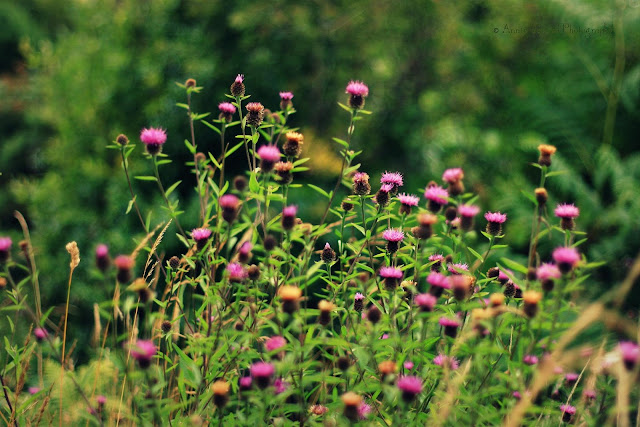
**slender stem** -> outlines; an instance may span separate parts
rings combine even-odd
[[[193,121],[193,117],[191,107],[191,91],[187,89],[187,112],[189,120],[190,131],[191,135],[191,143],[194,148],[194,164],[196,176],[196,183],[198,195],[200,206],[200,219],[202,224],[204,221],[204,216],[205,210],[204,201],[202,195],[201,183],[200,176],[200,168],[196,157],[197,151],[196,147],[194,125]]]
[[[152,162],[154,166],[154,172],[159,189],[162,195],[166,205],[180,232],[184,238],[188,240],[188,238],[186,234],[181,226],[179,221],[177,217],[174,212],[169,200],[168,199],[160,178],[158,168],[157,162],[157,158],[154,154],[152,157]]]
[[[12,414],[14,413],[12,405],[10,401],[4,381],[2,375],[0,375],[0,383],[3,389],[4,394],[10,413]],[[18,427],[18,423],[16,419],[14,419],[14,427]]]
[[[132,199],[132,202],[144,231],[148,234],[149,230],[148,230],[144,221],[137,203],[136,197],[133,190],[131,180],[129,174],[128,167],[128,163],[124,153],[124,145],[121,149],[121,154],[123,167]]]

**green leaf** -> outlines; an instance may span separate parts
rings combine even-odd
[[[204,120],[199,121],[206,126],[213,130],[218,134],[221,135],[221,130],[217,128],[217,127],[210,123]]]
[[[136,200],[137,195],[133,195],[135,196],[129,201],[125,214],[128,214],[131,210]]]
[[[339,102],[338,101],[338,105],[346,111],[350,113],[352,112],[352,109],[346,105]]]
[[[470,247],[466,248],[479,260],[482,260],[483,258],[483,256],[476,251]]]
[[[260,189],[260,186],[258,182],[256,176],[256,172],[252,173],[251,172],[249,184],[250,191],[252,191],[254,193],[258,193]]]
[[[559,171],[548,172],[550,173],[546,174],[546,177],[549,178],[554,176],[563,175],[567,173],[567,171],[563,170],[557,170]]]
[[[515,271],[517,271],[524,274],[527,274],[527,269],[528,268],[523,265],[511,260],[507,258],[500,258],[501,262],[507,267]]]
[[[538,203],[534,195],[527,191],[523,190],[521,190],[521,193],[528,199],[536,206],[538,206]]]
[[[134,176],[134,178],[143,181],[157,181],[155,176]]]
[[[307,184],[308,186],[314,190],[327,198],[329,198],[330,197],[328,193],[326,191],[319,187],[312,184]]]
[[[170,197],[169,196],[177,187],[182,181],[180,180],[178,181],[169,187],[166,191],[166,197]]]
[[[172,161],[168,159],[165,159],[157,161],[157,164],[158,166],[166,164],[170,164]]]
[[[194,145],[192,145],[189,141],[185,139],[184,141],[185,145],[191,154],[195,154],[196,153],[196,149]]]
[[[241,142],[239,143],[227,151],[225,155],[225,158],[229,157],[232,154],[244,144],[244,142]]]
[[[189,110],[189,106],[187,104],[181,103],[176,103],[176,107],[177,106],[186,110]]]
[[[349,143],[341,139],[333,137],[332,139],[339,144],[344,147],[347,148],[349,147]]]

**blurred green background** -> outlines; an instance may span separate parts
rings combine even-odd
[[[184,91],[174,84],[194,77],[204,92],[193,98],[196,112],[216,111],[236,74],[243,73],[250,98],[277,110],[279,90],[293,91],[297,113],[290,122],[305,134],[304,155],[312,157],[312,170],[303,177],[332,187],[337,173],[337,150],[330,137],[344,137],[348,118],[335,102],[345,102],[344,88],[350,79],[362,80],[370,86],[366,107],[375,113],[359,123],[354,144],[365,170],[377,181],[384,170],[403,172],[407,191],[418,195],[430,179],[439,181],[445,168],[463,166],[467,188],[479,194],[482,208],[509,213],[506,239],[518,257],[526,253],[533,207],[521,193],[534,191],[539,172],[527,163],[536,162],[540,142],[558,146],[553,169],[568,172],[549,181],[550,208],[559,202],[575,202],[581,210],[577,228],[588,233],[589,242],[583,249],[591,261],[603,260],[608,263],[594,274],[590,291],[596,295],[623,277],[640,247],[640,56],[640,1],[577,0],[528,2],[509,0],[452,2],[439,0],[395,1],[371,0],[300,1],[122,0],[24,0],[0,3],[0,172],[0,234],[21,239],[13,211],[20,210],[29,220],[41,275],[42,296],[50,305],[64,302],[68,265],[65,242],[77,240],[83,261],[76,273],[72,295],[72,319],[91,322],[91,303],[107,295],[91,274],[94,247],[102,241],[110,246],[112,255],[130,252],[141,231],[134,214],[125,215],[129,194],[117,153],[104,148],[121,132],[136,142],[141,127],[162,126],[170,136],[164,151],[176,161],[162,170],[165,184],[180,179],[189,156],[182,141],[189,137],[186,116],[174,103],[185,101]],[[187,176],[180,188],[181,206],[188,210],[182,221],[186,228],[196,227],[192,179]],[[161,203],[153,183],[134,182],[144,212]],[[199,125],[195,135],[200,148],[218,153],[218,136]],[[299,189],[290,193],[311,221],[318,213],[310,195]],[[151,165],[140,155],[132,156],[133,174],[150,175]],[[239,154],[235,172],[240,174],[245,161]],[[540,251],[549,254],[552,243],[544,241]]]

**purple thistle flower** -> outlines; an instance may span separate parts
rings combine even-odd
[[[380,180],[381,184],[391,184],[396,191],[398,187],[403,186],[403,176],[398,172],[384,172]]]
[[[280,95],[281,100],[290,101],[291,101],[294,96],[292,92],[279,92],[279,97]]]
[[[576,412],[576,408],[573,406],[566,404],[560,405],[560,409],[562,413],[562,420],[565,422],[571,422],[573,417],[574,416]]]
[[[640,359],[640,348],[637,343],[628,341],[621,341],[618,345],[619,350],[622,356],[622,359],[627,369],[632,370]]]
[[[363,308],[364,308],[364,304],[363,299],[364,301],[364,296],[361,292],[357,292],[354,297],[354,304],[353,308],[358,312],[362,312]]]
[[[499,212],[486,212],[484,216],[488,223],[485,231],[493,236],[501,235],[502,231],[502,224],[507,220],[507,215]]]
[[[444,328],[444,334],[452,338],[456,338],[458,327],[462,324],[457,319],[453,319],[445,317],[441,317],[439,320],[439,324]]]
[[[595,400],[597,396],[596,391],[591,389],[585,389],[582,394],[586,400]]]
[[[442,207],[442,206],[447,204],[449,195],[448,191],[440,186],[435,185],[426,188],[424,195],[428,202],[427,206],[429,210],[435,213],[439,211]]]
[[[573,204],[558,204],[554,212],[557,217],[565,219],[566,218],[573,219],[579,216],[579,209]]]
[[[48,336],[48,332],[43,328],[39,327],[34,329],[34,335],[39,342],[43,340]]]
[[[245,93],[244,76],[243,74],[238,74],[230,87],[230,93],[235,97],[242,97]]]
[[[431,272],[427,277],[427,281],[431,286],[428,292],[437,298],[441,296],[445,288],[446,289],[450,289],[451,286],[447,277],[440,273],[436,272]]]
[[[404,234],[401,230],[397,229],[388,229],[383,232],[383,238],[388,241],[391,242],[399,242],[404,238]]]
[[[450,357],[440,353],[433,359],[433,363],[438,366],[447,367],[452,370],[454,370],[458,369],[459,365],[459,361],[454,357]]]
[[[96,262],[96,266],[102,271],[106,271],[110,264],[109,254],[109,250],[106,244],[100,244],[96,247],[95,258]]]
[[[542,263],[538,268],[536,272],[537,278],[542,281],[553,279],[557,279],[561,277],[561,272],[555,264],[547,263]]]
[[[442,177],[443,181],[444,181],[450,184],[461,180],[464,178],[464,174],[462,169],[460,168],[452,168],[445,170]]]
[[[99,406],[103,406],[106,404],[107,398],[103,395],[98,395],[96,398],[96,402],[97,402]]]
[[[409,370],[413,369],[414,365],[414,363],[410,361],[406,361],[403,363],[403,367],[407,370]]]
[[[225,194],[219,198],[219,205],[222,209],[222,215],[223,219],[229,223],[233,222],[237,216],[240,202],[237,196],[230,194]]]
[[[278,162],[280,158],[280,150],[275,146],[263,145],[256,151],[261,161],[260,166],[262,173],[268,173],[272,171],[276,162]]]
[[[104,257],[108,256],[108,246],[104,244],[99,244],[96,248],[96,257]]]
[[[402,397],[406,402],[410,402],[414,400],[416,396],[422,392],[422,381],[419,377],[413,376],[403,376],[398,379],[397,383],[397,387],[402,391]]]
[[[218,106],[220,112],[226,114],[232,115],[236,112],[236,108],[232,103],[226,102],[220,102]]]
[[[42,390],[38,387],[32,386],[27,388],[30,395],[34,395],[40,392]]]
[[[414,299],[415,304],[418,305],[423,312],[428,312],[432,311],[437,301],[437,297],[431,294],[418,294]]]
[[[369,181],[370,178],[368,174],[364,172],[356,172],[353,176],[353,190],[354,194],[362,196],[370,194],[371,188]]]
[[[148,368],[154,355],[157,353],[157,349],[152,340],[138,340],[135,345],[130,346],[130,353],[133,358],[137,360],[140,367],[144,369]]]
[[[279,394],[285,392],[289,386],[289,383],[285,382],[281,378],[277,378],[274,382],[274,390],[275,394]]]
[[[239,388],[241,391],[250,389],[252,385],[252,378],[249,376],[244,376],[246,377],[241,377],[238,381]]]
[[[465,263],[452,263],[454,264],[449,264],[447,270],[452,274],[457,274],[455,275],[463,274],[460,272],[467,272],[469,268],[467,264]]]
[[[364,97],[368,96],[369,89],[367,85],[362,82],[358,81],[353,81],[353,80],[349,82],[346,88],[346,93],[353,96],[357,96]]]
[[[285,230],[291,230],[294,226],[298,208],[294,205],[290,205],[283,208],[281,221],[282,225]]]
[[[442,264],[444,260],[444,256],[440,254],[434,254],[429,256],[428,261],[433,263],[431,266],[431,271],[438,272],[440,271]]]
[[[244,75],[242,74],[238,74],[235,79],[234,82],[235,83],[243,83],[244,79]]]
[[[480,212],[480,208],[478,206],[472,205],[468,205],[465,204],[458,206],[458,213],[459,213],[461,217],[473,218],[475,216]]]
[[[366,420],[372,410],[372,407],[368,404],[364,402],[361,402],[358,406],[358,416],[360,420]]]
[[[141,132],[140,136],[140,140],[146,145],[161,145],[165,143],[167,138],[166,132],[160,128],[144,128]]]
[[[246,269],[242,264],[238,263],[230,263],[226,268],[229,275],[229,280],[232,282],[242,282],[248,277],[248,273]]]
[[[523,358],[523,362],[528,365],[534,365],[538,363],[538,357],[537,357],[534,355],[525,355]]]
[[[193,229],[191,233],[192,237],[196,242],[198,249],[202,249],[206,244],[212,233],[210,229],[204,228],[197,228]]]
[[[568,384],[572,384],[576,382],[579,377],[579,374],[574,372],[570,372],[565,374],[565,379]]]
[[[0,237],[0,251],[8,252],[10,249],[12,245],[12,239],[8,237]]]
[[[268,339],[265,343],[265,349],[269,352],[273,352],[271,351],[277,350],[285,346],[287,343],[285,338],[281,336],[273,336]]]
[[[580,254],[575,248],[571,247],[559,247],[554,250],[552,256],[558,267],[561,272],[566,274],[572,270],[577,264],[580,260]]]
[[[396,288],[399,282],[403,276],[403,272],[399,268],[386,266],[385,267],[381,267],[379,271],[379,275],[384,279],[386,287],[391,290]]]
[[[272,377],[275,373],[275,369],[273,365],[269,363],[263,362],[258,362],[251,365],[250,372],[251,376],[257,383],[260,388],[263,389],[269,386],[271,382]]]

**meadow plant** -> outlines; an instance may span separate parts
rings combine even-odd
[[[132,196],[125,212],[137,215],[142,236],[117,249],[100,242],[94,249],[67,245],[71,258],[68,291],[73,292],[72,273],[79,265],[92,271],[97,285],[107,290],[110,298],[95,303],[91,361],[76,366],[73,350],[75,339],[65,333],[68,318],[75,315],[69,308],[49,307],[39,296],[39,273],[25,220],[17,213],[25,238],[16,251],[9,237],[0,237],[2,306],[11,330],[4,336],[1,416],[6,425],[53,423],[104,425],[209,425],[506,425],[616,422],[627,426],[638,411],[638,328],[618,312],[640,271],[637,261],[628,279],[595,302],[581,300],[582,290],[589,285],[589,272],[600,264],[586,259],[580,247],[587,240],[578,223],[579,207],[561,202],[549,216],[546,181],[560,173],[552,168],[553,145],[540,145],[539,161],[532,163],[541,177],[538,186],[514,195],[532,206],[529,254],[514,254],[501,240],[509,230],[508,213],[490,211],[469,188],[478,188],[464,175],[463,165],[443,165],[441,170],[424,172],[424,188],[403,188],[403,171],[383,173],[378,186],[357,162],[357,131],[371,113],[363,108],[370,89],[361,81],[348,82],[344,104],[346,134],[334,139],[342,162],[335,186],[329,191],[299,179],[307,169],[304,134],[288,124],[295,111],[292,92],[279,92],[280,103],[271,110],[249,98],[250,82],[240,73],[231,84],[228,100],[220,100],[214,114],[192,112],[191,97],[203,92],[192,78],[181,84],[187,102],[176,104],[184,113],[191,138],[180,144],[162,128],[144,128],[138,137],[145,150],[122,134],[109,146],[122,162],[122,179]],[[166,184],[161,171],[177,150],[187,150],[192,158],[181,181]],[[142,181],[154,182],[164,204],[145,211],[135,198]],[[198,201],[194,214],[185,216],[176,191],[180,185],[194,188]],[[162,238],[175,233],[183,248],[176,253],[165,253]],[[237,155],[247,167],[239,177],[229,173],[228,159]],[[154,174],[131,176],[131,162],[147,162]],[[218,137],[220,146],[205,147],[196,142],[195,133]],[[94,263],[79,260],[80,250],[95,253]],[[304,186],[317,194],[313,201],[299,196]],[[322,206],[314,219],[306,208],[311,204]],[[538,249],[542,239],[552,251]]]

